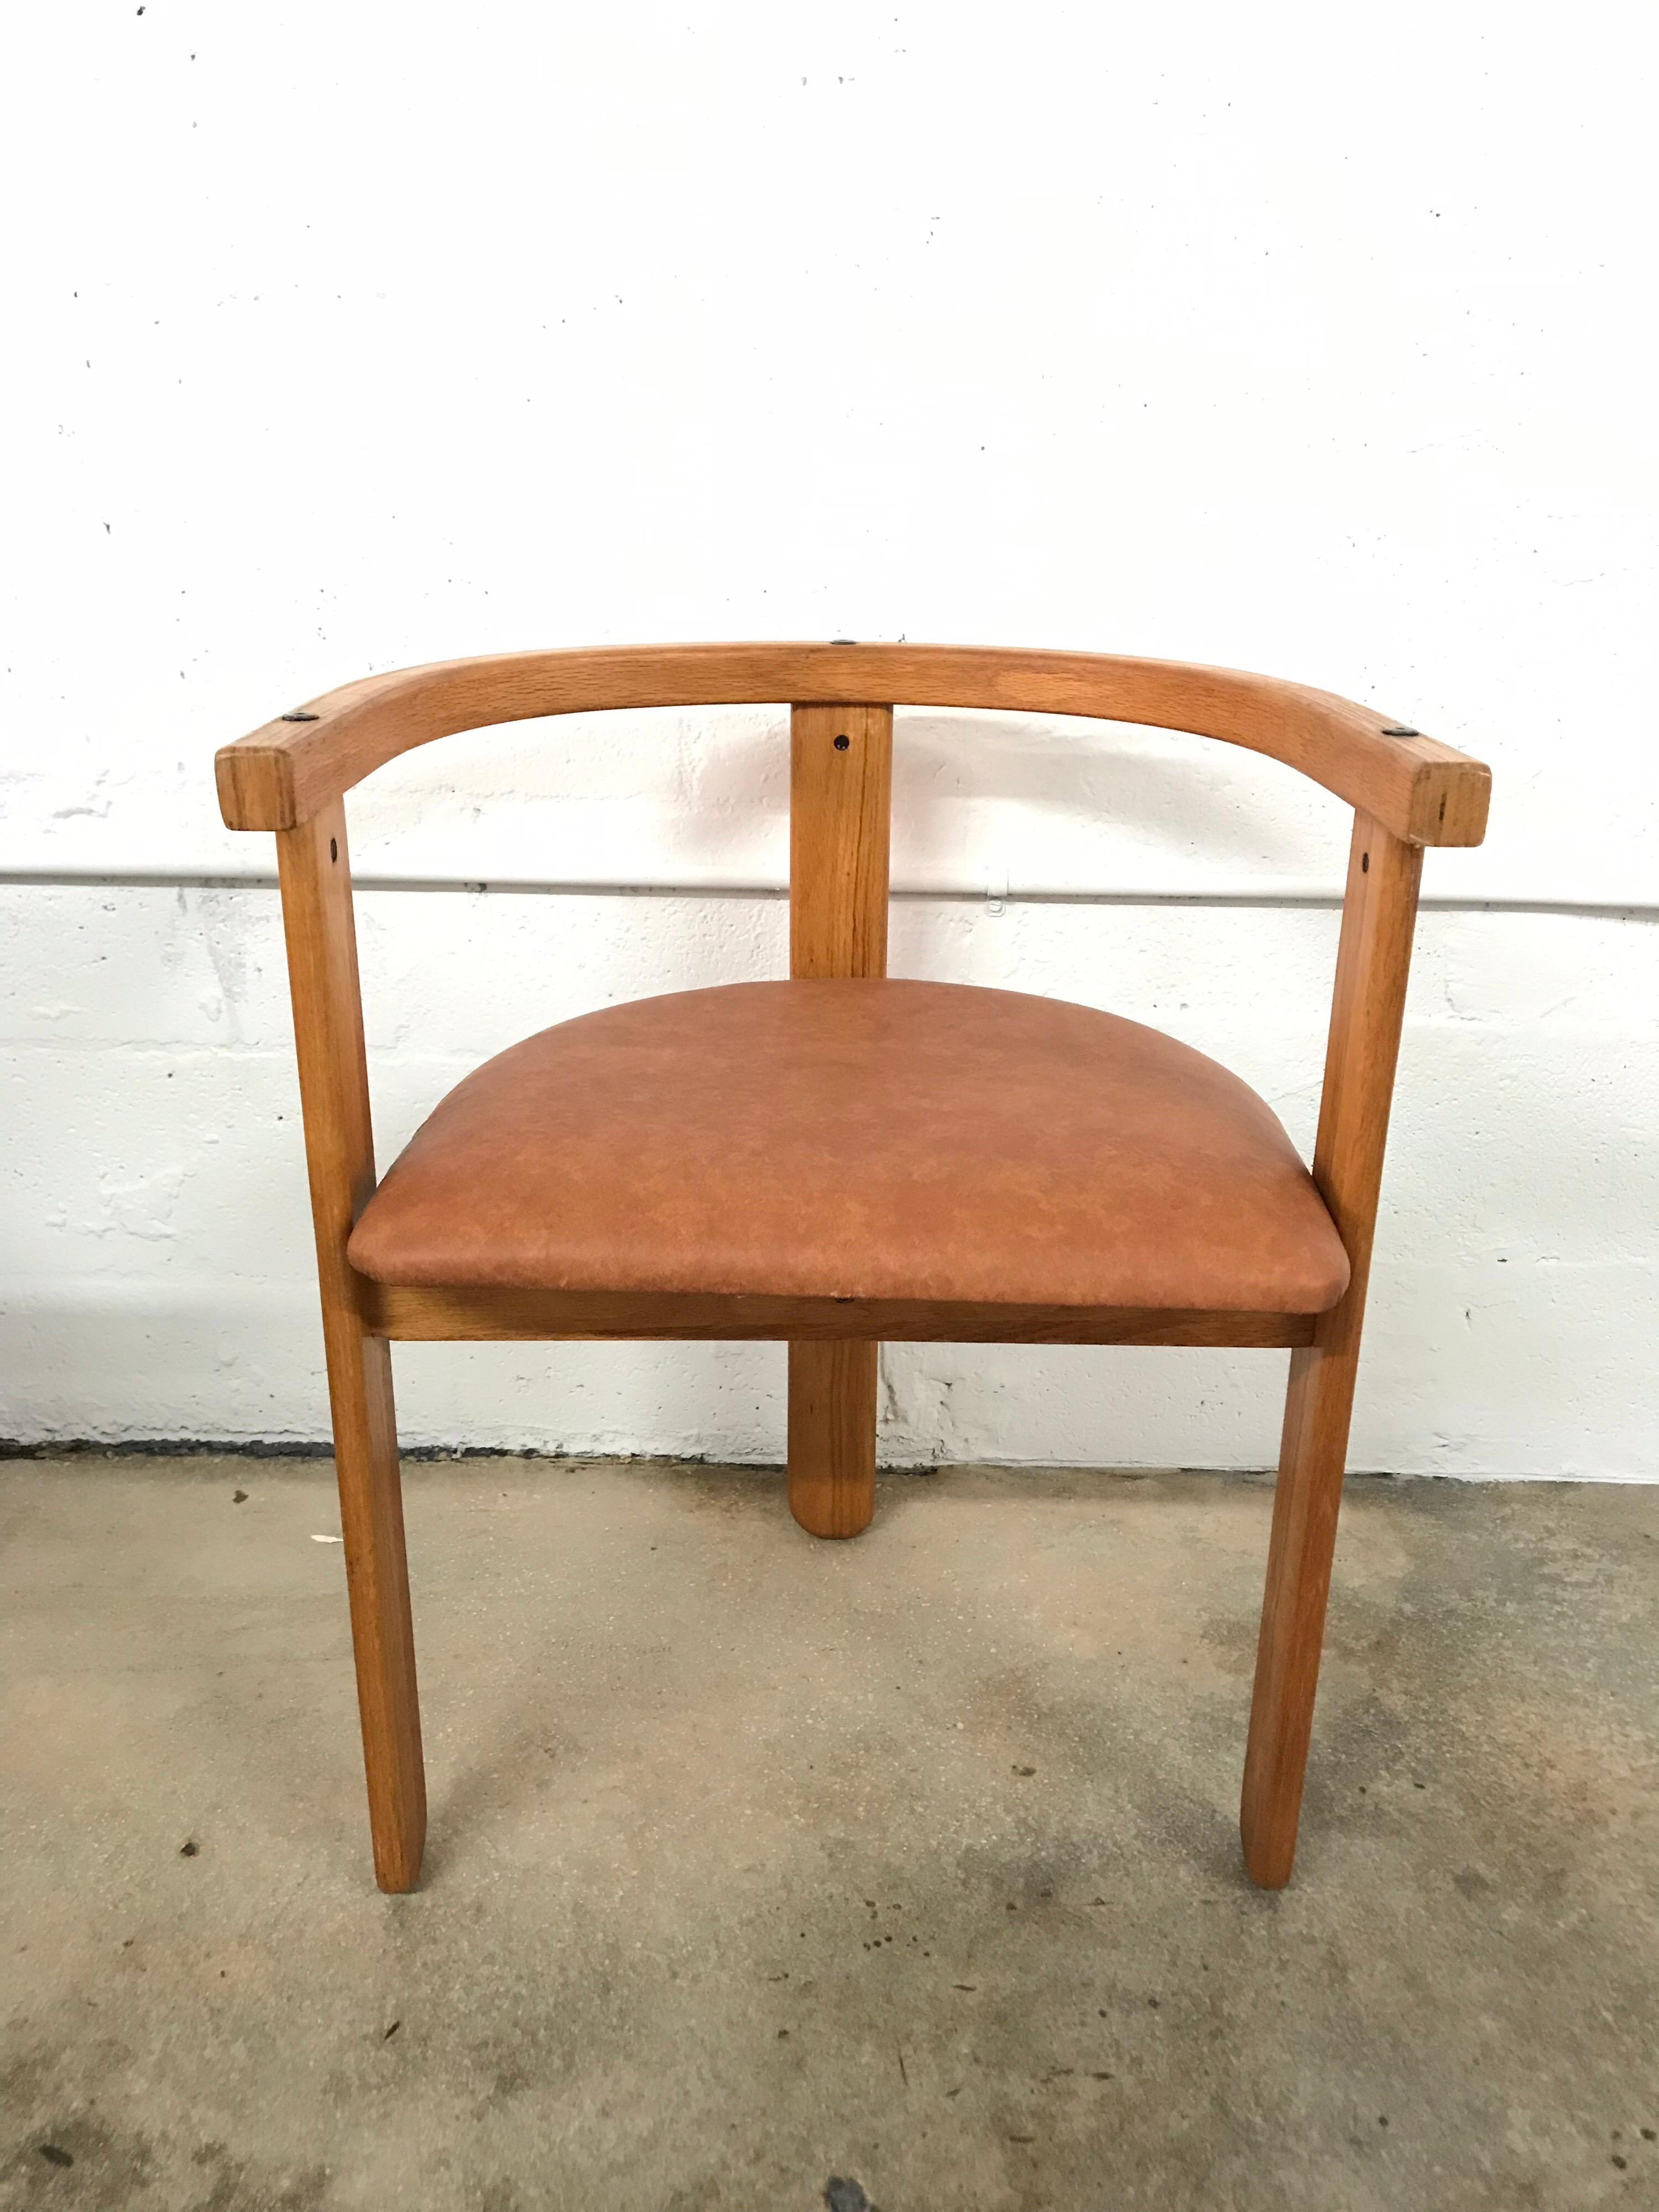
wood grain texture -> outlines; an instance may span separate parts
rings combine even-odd
[[[872,1340],[792,1341],[788,1352],[787,1427],[788,1500],[792,1515],[801,1527],[815,1536],[842,1539],[855,1536],[870,1524],[874,1507],[879,1346]]]
[[[892,709],[883,705],[794,706],[791,719],[791,775],[790,957],[793,978],[884,977],[886,970],[890,868]]]
[[[1352,1273],[1343,1300],[1316,1321],[1312,1343],[1293,1353],[1276,1489],[1240,1823],[1249,1872],[1261,1887],[1283,1887],[1293,1866],[1381,1179],[1415,921],[1422,853],[1361,813],[1354,825],[1313,1174],[1347,1247]]]
[[[320,1295],[376,1881],[388,1892],[413,1889],[419,1877],[427,1816],[389,1345],[364,1329],[345,1247],[355,1219],[375,1182],[344,812],[338,799],[307,823],[277,836],[279,869]]]
[[[1248,672],[1092,653],[964,647],[805,642],[716,644],[532,652],[453,661],[367,678],[299,706],[217,755],[217,780],[223,818],[231,828],[283,830],[306,820],[378,767],[416,746],[463,730],[550,714],[666,705],[862,702],[1070,714],[1158,726],[1216,738],[1281,761],[1381,821],[1395,836],[1427,845],[1478,845],[1485,832],[1491,775],[1483,763],[1396,723],[1388,715],[1320,690]]]
[[[890,867],[892,708],[884,704],[794,704],[791,717],[791,815],[790,936],[792,978],[882,978],[886,972]],[[878,1404],[878,1342],[850,1338],[843,1329],[830,1339],[805,1338],[790,1342],[787,1381],[787,1482],[790,1509],[799,1526],[819,1536],[842,1538],[860,1534],[873,1516]]]
[[[1292,1314],[963,1304],[927,1302],[514,1290],[440,1289],[383,1285],[358,1275],[354,1293],[362,1327],[394,1340],[836,1340],[852,1339],[945,1342],[1160,1345],[1273,1348],[1310,1344],[1314,1337],[1315,1316]]]

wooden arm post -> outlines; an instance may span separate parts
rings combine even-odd
[[[796,705],[792,711],[791,848],[791,975],[797,977],[880,977],[885,975],[889,893],[892,709],[884,706]],[[788,1498],[799,1525],[819,1536],[851,1537],[862,1532],[873,1515],[879,1346],[873,1340],[791,1340],[788,1355]]]
[[[1328,1053],[1313,1172],[1351,1256],[1352,1281],[1341,1302],[1316,1319],[1313,1344],[1292,1352],[1242,1799],[1241,1826],[1248,1871],[1260,1887],[1282,1887],[1292,1871],[1379,1191],[1413,934],[1423,851],[1357,811],[1345,899]]]
[[[321,1303],[376,1879],[385,1891],[410,1891],[418,1881],[425,1832],[425,1792],[388,1342],[364,1332],[346,1250],[349,1232],[375,1182],[344,807],[337,798],[310,819],[277,833],[279,869]]]

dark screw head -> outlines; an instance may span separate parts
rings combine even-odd
[[[1362,873],[1369,872],[1369,853],[1362,854]]]
[[[305,723],[314,722],[319,719],[318,715],[313,713],[302,710],[295,710],[283,714],[279,719],[289,723]]]
[[[844,751],[849,749],[850,744],[850,738],[845,734],[838,734],[834,740],[835,750]]]
[[[1401,725],[1384,726],[1380,733],[1387,737],[1401,738],[1408,738],[1419,736],[1422,733],[1414,726]]]
[[[337,862],[338,855],[337,841],[331,837],[330,845],[330,852],[331,862]]]

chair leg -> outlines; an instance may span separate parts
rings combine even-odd
[[[842,1538],[857,1535],[869,1524],[874,1510],[878,1346],[872,1340],[791,1341],[788,1349],[788,1498],[793,1516],[802,1528],[818,1536]]]
[[[363,1335],[352,1316],[336,1315],[325,1324],[337,1478],[376,1880],[382,1891],[413,1890],[419,1878],[426,1826],[425,1790],[389,1346],[385,1340]]]
[[[1292,1870],[1311,1728],[1355,1378],[1357,1343],[1333,1350],[1316,1345],[1293,1352],[1273,1520],[1241,1808],[1241,1829],[1247,1868],[1253,1882],[1267,1889],[1284,1887]]]

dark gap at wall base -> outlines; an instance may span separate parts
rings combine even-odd
[[[231,1440],[197,1437],[33,1440],[0,1437],[0,1461],[46,1461],[64,1458],[233,1458],[332,1461],[333,1445],[319,1440]],[[729,1461],[705,1452],[645,1453],[578,1452],[558,1447],[475,1445],[412,1445],[400,1449],[402,1462],[457,1462],[478,1460],[528,1460],[591,1465],[735,1468],[758,1475],[785,1476],[785,1462]],[[1066,1462],[1067,1471],[1109,1473],[1119,1480],[1178,1473],[1269,1486],[1275,1480],[1273,1469],[1184,1466],[1076,1467]],[[879,1475],[932,1475],[950,1466],[1013,1467],[1036,1472],[1054,1462],[920,1462],[879,1465]],[[1433,1481],[1447,1478],[1405,1475],[1392,1470],[1350,1469],[1346,1481]]]
[[[106,1441],[95,1438],[30,1439],[0,1437],[0,1459],[48,1459],[82,1456],[190,1457],[196,1456],[332,1460],[334,1446],[327,1440],[243,1439],[169,1437]],[[710,1463],[710,1455],[695,1452],[670,1455],[578,1453],[562,1447],[468,1445],[403,1445],[398,1455],[403,1461],[455,1461],[485,1458],[567,1460],[614,1459],[620,1462],[658,1459],[674,1464]],[[740,1463],[763,1469],[774,1466],[781,1473],[783,1462]]]

